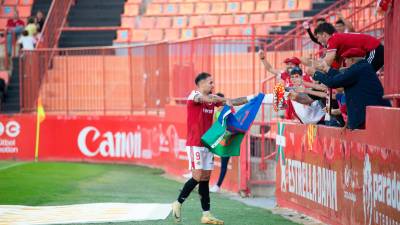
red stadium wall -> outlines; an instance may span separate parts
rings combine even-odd
[[[163,169],[169,174],[177,177],[189,172],[185,148],[186,138],[186,122],[185,107],[167,107],[166,117],[150,116],[63,116],[47,115],[40,128],[39,161],[62,161],[139,164]],[[17,115],[13,116],[0,116],[0,159],[34,160],[35,150],[35,129],[36,117],[32,115]],[[238,158],[236,157],[230,163],[223,188],[235,192],[239,191],[238,182]],[[213,174],[212,183],[219,177],[219,159],[216,159],[216,171]]]
[[[279,206],[295,209],[330,224],[400,224],[400,169],[398,165],[400,161],[400,110],[387,108],[367,108],[367,130],[347,131],[343,134],[340,129],[320,126],[309,126],[294,124],[286,124],[282,136],[277,136],[277,143],[283,146],[282,150],[279,154],[279,162],[277,167],[276,188],[277,202]],[[386,115],[384,120],[379,119],[382,115]]]

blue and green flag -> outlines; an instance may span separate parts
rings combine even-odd
[[[224,106],[217,120],[211,127],[202,137],[202,141],[205,146],[210,149],[210,151],[217,155],[224,157],[236,156],[240,156],[240,146],[245,134],[250,127],[255,118],[265,95],[261,93],[254,98],[248,103],[241,108],[237,113],[233,113],[231,107],[227,106]]]

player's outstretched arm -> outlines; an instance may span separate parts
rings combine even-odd
[[[194,102],[201,103],[222,103],[224,104],[228,102],[230,100],[216,95],[211,94],[207,95],[201,95],[199,94],[194,97]]]

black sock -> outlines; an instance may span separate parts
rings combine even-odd
[[[182,204],[199,182],[192,178],[191,178],[184,184],[183,188],[178,197],[177,201]]]
[[[210,203],[209,186],[209,181],[200,181],[199,184],[199,192],[201,203],[201,204],[203,211],[209,211],[210,209]]]

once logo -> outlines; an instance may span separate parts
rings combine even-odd
[[[78,146],[81,152],[85,155],[89,157],[93,157],[99,154],[104,157],[129,158],[141,158],[141,132],[117,132],[113,133],[108,131],[103,134],[102,135],[97,128],[92,126],[88,126],[81,130],[78,136]],[[92,146],[99,141],[100,139],[100,144],[96,147]],[[88,140],[89,133],[93,137]],[[92,148],[89,148],[88,144],[90,141]]]
[[[367,153],[365,156],[364,165],[363,176],[364,174],[363,193],[363,198],[364,220],[364,224],[371,225],[372,223],[372,213],[374,202],[373,198],[372,175],[371,163],[369,159],[369,155]]]
[[[20,124],[16,121],[8,121],[6,125],[4,127],[4,125],[1,121],[0,124],[0,135],[1,137],[4,133],[9,137],[14,138],[18,136],[20,133]]]

